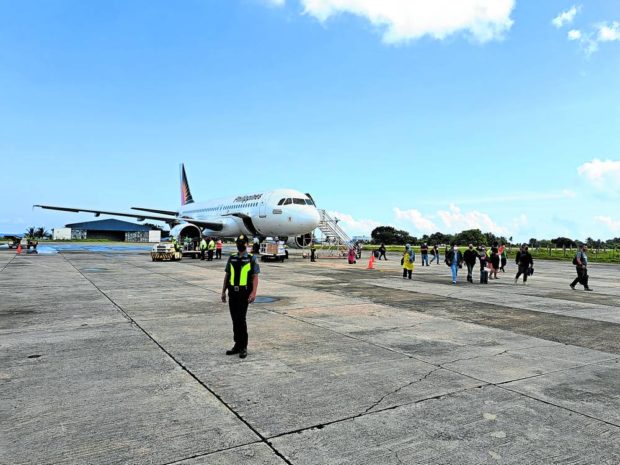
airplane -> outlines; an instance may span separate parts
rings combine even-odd
[[[194,202],[187,179],[184,164],[181,164],[181,207],[176,211],[137,207],[131,207],[136,211],[149,213],[128,213],[42,205],[34,205],[34,207],[60,211],[93,213],[97,218],[100,214],[135,218],[139,221],[150,220],[161,221],[169,224],[171,237],[185,237],[198,238],[202,235],[224,237],[236,237],[242,234],[259,238],[261,241],[268,237],[277,237],[301,248],[311,244],[312,234],[320,222],[320,215],[311,195],[302,193],[296,190],[284,188],[216,199],[198,203]]]

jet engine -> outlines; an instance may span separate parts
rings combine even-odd
[[[201,237],[201,231],[199,227],[193,224],[185,222],[186,223],[181,223],[171,229],[170,234],[171,237],[174,237],[182,241],[185,237],[189,237],[192,239],[199,240]]]
[[[281,240],[284,240],[289,247],[298,248],[309,247],[312,243],[313,237],[312,233],[307,233],[302,235],[293,237],[285,238],[281,238]]]

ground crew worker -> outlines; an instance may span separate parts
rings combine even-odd
[[[175,251],[179,251],[179,245],[175,237],[173,236],[171,240],[171,243]]]
[[[208,255],[208,261],[212,261],[213,259],[215,248],[215,242],[212,237],[209,240],[207,249]]]
[[[239,358],[245,358],[247,354],[248,336],[246,318],[248,304],[255,300],[258,286],[258,276],[260,269],[255,256],[247,253],[248,238],[244,235],[240,235],[236,240],[238,253],[233,253],[229,258],[225,270],[225,275],[221,297],[222,302],[227,302],[226,291],[228,289],[228,299],[230,312],[233,325],[234,345],[232,349],[226,351],[226,355],[239,354]]]
[[[204,236],[203,236],[200,242],[200,246],[199,244],[201,256],[201,260],[205,260],[205,252],[207,248],[207,243]]]

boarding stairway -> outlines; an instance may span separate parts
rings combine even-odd
[[[341,256],[346,256],[351,242],[351,239],[341,227],[337,224],[339,220],[330,216],[324,209],[319,209],[320,221],[318,227],[322,234],[324,239],[321,249],[323,254]]]

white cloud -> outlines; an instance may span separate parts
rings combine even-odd
[[[338,224],[350,235],[365,235],[369,236],[373,229],[382,225],[378,222],[370,219],[355,219],[352,215],[336,211],[327,211],[332,218],[336,218],[339,220]]]
[[[620,232],[620,220],[614,220],[610,217],[606,216],[596,216],[594,219],[599,222],[607,226],[610,231],[615,232]]]
[[[578,174],[583,177],[598,190],[609,194],[620,193],[620,160],[603,160],[595,159],[585,163],[578,168]]]
[[[499,225],[492,220],[488,214],[477,211],[462,212],[458,206],[451,204],[448,211],[439,211],[438,215],[442,220],[449,232],[459,232],[468,229],[479,229],[484,232],[492,232],[496,234],[501,234],[505,235],[509,233],[508,229]]]
[[[582,37],[582,32],[579,30],[573,29],[568,32],[568,39],[572,41],[575,40],[580,40]]]
[[[286,0],[263,0],[265,3],[269,5],[278,7],[286,5],[285,4]]]
[[[395,215],[398,220],[404,220],[414,225],[416,229],[415,233],[419,232],[426,233],[430,233],[434,232],[438,230],[437,226],[430,220],[424,217],[420,211],[414,209],[402,210],[396,206],[393,210]]]
[[[614,21],[610,25],[607,23],[601,24],[597,26],[597,41],[602,42],[620,41],[620,22]]]
[[[305,12],[323,22],[339,14],[345,13],[363,17],[373,25],[383,30],[383,39],[387,44],[413,40],[426,36],[440,40],[459,32],[465,32],[479,42],[501,39],[506,32],[512,27],[513,21],[510,17],[516,0],[348,0],[301,0]]]
[[[581,6],[572,6],[570,9],[559,14],[559,15],[552,19],[552,23],[556,28],[560,28],[567,24],[571,24],[577,14],[581,8]]]

